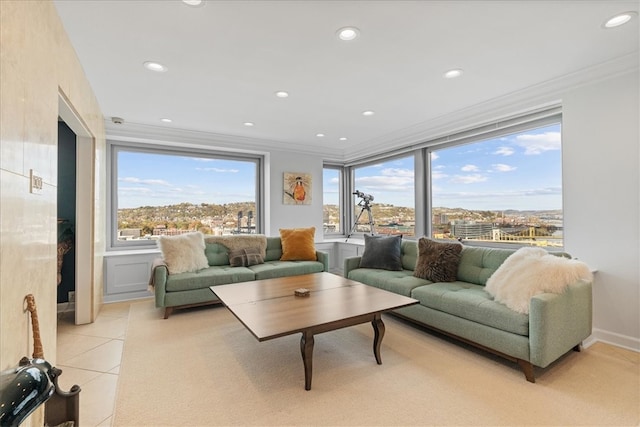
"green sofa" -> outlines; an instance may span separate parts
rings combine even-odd
[[[421,303],[396,310],[393,314],[494,353],[518,363],[528,381],[535,382],[534,366],[544,368],[572,349],[579,352],[581,342],[592,333],[592,286],[590,282],[579,281],[572,284],[561,294],[544,293],[533,297],[530,302],[529,315],[516,312],[497,302],[484,289],[487,280],[514,250],[463,246],[456,281],[436,283],[412,276],[418,256],[417,241],[402,240],[401,246],[402,272],[359,267],[361,257],[352,257],[344,259],[344,277],[393,292],[418,299]]]
[[[232,267],[229,262],[228,253],[230,249],[219,243],[205,242],[205,252],[210,267],[194,272],[170,274],[168,269],[162,258],[156,259],[152,268],[150,282],[150,289],[155,293],[155,305],[159,308],[165,308],[164,315],[165,320],[169,317],[175,308],[182,308],[208,304],[221,303],[209,287],[219,285],[271,278],[315,273],[329,270],[329,256],[327,252],[316,251],[317,261],[280,261],[282,253],[281,237],[266,237],[266,255],[263,263],[244,267]]]

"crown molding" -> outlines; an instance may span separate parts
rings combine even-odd
[[[607,62],[525,88],[521,90],[488,100],[451,113],[438,116],[417,124],[365,142],[345,151],[343,161],[347,162],[378,154],[388,151],[390,146],[398,149],[440,138],[446,135],[477,126],[492,121],[537,109],[546,106],[560,103],[564,94],[569,91],[580,87],[616,77],[633,72],[638,72],[639,66],[639,58],[638,51]]]
[[[637,51],[601,64],[550,80],[446,114],[442,115],[364,142],[353,147],[347,147],[343,150],[329,150],[319,146],[295,146],[288,142],[245,137],[184,129],[171,128],[135,123],[116,124],[105,118],[106,139],[152,144],[253,153],[289,152],[293,149],[300,154],[322,157],[324,161],[347,162],[384,153],[391,148],[398,150],[439,138],[446,135],[519,113],[523,113],[549,105],[561,103],[562,97],[567,91],[632,72],[639,72],[639,55]]]
[[[227,151],[264,154],[276,151],[292,151],[292,144],[287,142],[261,139],[199,131],[126,122],[122,124],[115,124],[109,119],[105,119],[106,140],[121,141],[177,147],[204,149],[213,149]],[[327,153],[320,147],[295,147],[296,152],[312,156],[320,156],[324,159],[341,160],[342,156],[338,153]]]

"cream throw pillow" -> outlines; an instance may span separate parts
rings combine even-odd
[[[162,253],[162,256],[167,265],[170,274],[175,274],[187,272],[194,272],[208,267],[208,261],[205,252],[205,248],[204,235],[200,232],[195,232],[174,236],[159,236],[158,245]]]

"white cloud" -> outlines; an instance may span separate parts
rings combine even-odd
[[[435,180],[442,179],[448,177],[449,175],[445,173],[437,171],[433,171],[431,175],[432,179]]]
[[[213,167],[209,168],[196,168],[196,170],[208,172],[225,173],[237,173],[240,171],[237,169],[226,169],[220,168]]]
[[[500,147],[492,154],[495,154],[503,156],[509,156],[514,154],[515,150],[513,149],[514,148],[502,146],[504,147]]]
[[[439,157],[437,153],[435,152],[431,152],[431,160],[433,161],[438,159]]]
[[[509,172],[513,171],[517,169],[517,167],[512,166],[504,164],[493,164],[492,167],[494,171],[501,172]]]
[[[528,134],[518,135],[516,138],[516,144],[525,149],[525,155],[539,155],[546,151],[561,150],[561,132],[546,132],[541,134]]]
[[[462,171],[467,172],[474,172],[479,171],[479,168],[477,166],[469,164],[467,164],[461,168]]]
[[[379,175],[357,178],[355,183],[358,190],[363,192],[378,191],[408,191],[414,187],[414,171],[412,170],[396,168],[386,168],[381,170]]]
[[[409,177],[413,179],[414,175],[414,170],[395,168],[386,168],[381,171],[381,174],[385,176],[396,177]]]
[[[171,184],[164,180],[158,179],[142,179],[135,177],[125,177],[117,179],[121,182],[149,185],[159,185],[171,187]]]
[[[461,184],[471,184],[485,181],[488,179],[486,176],[479,174],[473,174],[471,175],[458,175],[454,176],[451,180],[451,182]]]

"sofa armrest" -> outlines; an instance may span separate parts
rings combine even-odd
[[[158,258],[153,261],[149,283],[149,291],[154,292],[155,296],[155,301],[156,307],[165,307],[164,303],[166,291],[166,286],[169,274],[168,267],[162,258]]]
[[[568,286],[562,294],[547,293],[534,296],[530,303],[529,325],[530,345],[530,362],[535,365],[544,368],[566,352],[578,345],[592,333],[592,282],[578,281]]]
[[[324,266],[323,271],[325,272],[329,272],[329,254],[328,252],[320,251],[316,251],[317,261],[322,262]]]
[[[349,272],[357,268],[359,268],[361,257],[362,256],[358,256],[354,257],[348,257],[344,259],[343,268],[343,276],[348,279]]]

